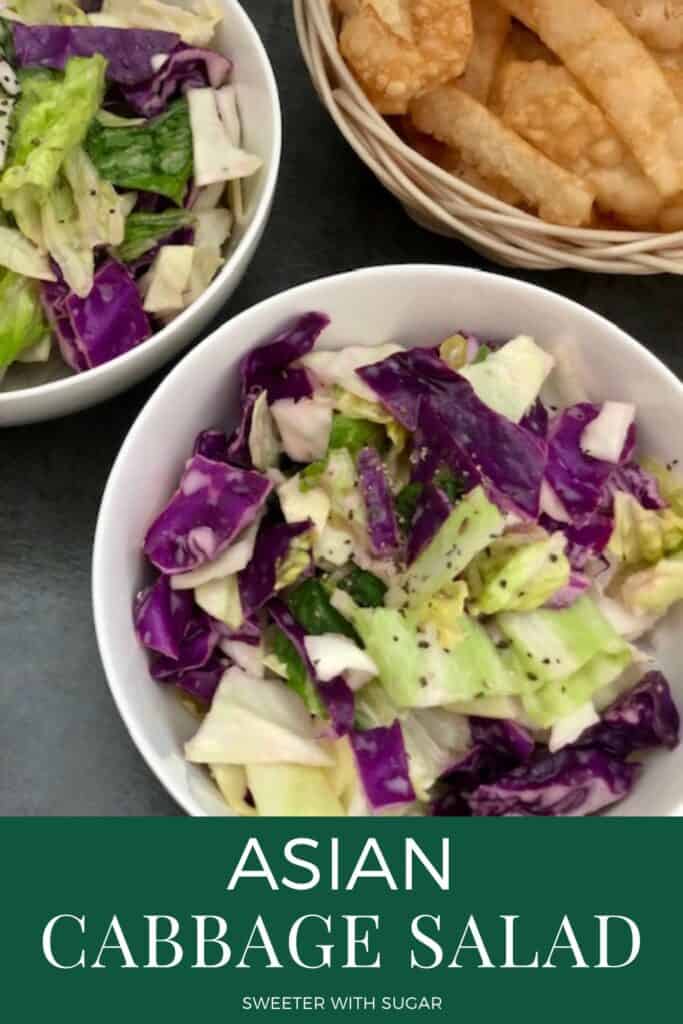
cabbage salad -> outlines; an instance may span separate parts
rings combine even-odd
[[[187,0],[180,6],[158,0],[107,0],[79,5],[69,0],[0,0],[0,379],[14,362],[47,362],[55,341],[63,360],[75,373],[95,368],[137,347],[191,304],[206,290],[223,264],[233,226],[245,218],[241,181],[258,171],[262,160],[242,149],[242,134],[230,60],[209,47],[223,12],[218,0]]]
[[[680,721],[668,686],[643,640],[683,593],[683,484],[669,467],[636,457],[635,407],[619,401],[553,406],[544,401],[556,361],[529,337],[519,335],[501,346],[456,333],[437,348],[403,348],[396,344],[314,351],[329,318],[310,312],[241,362],[241,421],[231,435],[215,428],[199,434],[174,495],[145,535],[144,554],[157,579],[137,599],[133,617],[140,641],[150,652],[152,678],[175,689],[201,722],[185,748],[188,761],[207,766],[231,811],[244,815],[363,815],[376,813],[495,816],[592,814],[624,798],[639,780],[642,751],[676,746]]]

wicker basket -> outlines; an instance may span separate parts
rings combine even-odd
[[[389,191],[397,197],[412,218],[431,231],[465,241],[471,247],[500,264],[538,270],[573,268],[587,271],[620,274],[683,273],[683,233],[652,233],[568,228],[549,224],[466,184],[429,161],[405,144],[370,104],[341,57],[337,43],[337,26],[331,0],[293,0],[297,31],[302,52],[318,94],[345,138]]]

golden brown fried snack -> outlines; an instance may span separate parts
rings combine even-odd
[[[675,195],[683,188],[683,111],[658,65],[642,43],[628,31],[612,12],[593,0],[501,0],[502,5],[534,31],[562,60],[568,69],[592,95],[632,151],[641,167],[664,197]]]
[[[405,142],[424,157],[473,187],[485,192],[513,206],[520,206],[524,202],[521,194],[508,183],[498,177],[485,177],[465,161],[462,154],[431,136],[419,131],[407,115],[400,120],[395,127]]]
[[[458,81],[459,87],[480,102],[486,104],[510,27],[510,15],[494,0],[471,0],[473,24],[473,44],[469,59],[464,73]]]
[[[664,201],[653,184],[644,174],[635,160],[598,107],[581,92],[576,82],[565,68],[535,61],[510,63],[502,72],[500,84],[501,114],[504,123],[558,164],[588,182],[595,191],[598,204],[604,212],[614,214],[628,227],[639,229],[652,225]]]
[[[683,0],[600,0],[602,5],[611,9],[627,28],[653,49],[665,51],[683,48]]]
[[[349,17],[358,12],[362,0],[334,0],[334,4],[342,15]]]
[[[501,178],[520,192],[531,208],[536,209],[543,219],[563,225],[584,226],[590,222],[595,195],[589,186],[579,178],[554,163],[502,123],[500,119],[456,86],[447,84],[412,102],[409,110],[417,128],[456,149],[468,165],[485,178]]]
[[[345,19],[340,36],[340,49],[370,100],[379,112],[385,114],[405,113],[411,99],[463,72],[472,47],[472,21],[470,0],[407,0],[410,20],[411,40],[398,34],[377,14],[378,0],[360,0],[359,11]],[[394,26],[405,24],[402,19],[406,0],[394,0]]]
[[[518,21],[513,19],[506,39],[505,54],[511,59],[530,61],[539,59],[551,63],[557,63],[558,59],[539,38],[536,34]],[[498,2],[502,5],[502,0]]]

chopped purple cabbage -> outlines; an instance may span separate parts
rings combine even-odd
[[[575,746],[582,747],[596,747],[614,756],[624,758],[636,751],[658,747],[675,748],[679,743],[680,720],[667,680],[660,671],[648,672],[636,687],[625,694],[603,713],[601,721],[583,734]]]
[[[312,350],[320,334],[329,324],[329,317],[320,313],[307,313],[283,330],[267,344],[253,350],[241,361],[242,397],[244,401],[252,388],[267,389],[269,404],[287,398],[298,400],[311,397],[314,392],[306,369],[291,367],[291,363],[301,358]]]
[[[311,529],[312,525],[310,520],[292,524],[263,522],[257,537],[253,555],[248,565],[239,575],[239,590],[244,616],[250,616],[260,609],[274,596],[278,564],[288,553],[292,541]]]
[[[63,71],[68,61],[74,57],[91,57],[99,53],[107,59],[107,76],[109,80],[128,87],[137,86],[154,75],[152,56],[171,53],[181,42],[177,34],[165,31],[142,29],[126,29],[86,26],[33,25],[15,22],[12,27],[16,60],[19,67],[40,67]]]
[[[224,432],[217,430],[207,430],[200,433],[196,439],[193,450],[193,455],[200,455],[213,461],[222,462],[228,461],[227,457],[228,451],[228,440]]]
[[[545,607],[553,609],[563,609],[572,606],[578,599],[583,594],[590,588],[592,584],[590,579],[584,574],[578,571],[572,571],[568,583],[554,594],[546,604]]]
[[[414,349],[396,354],[381,362],[356,371],[389,410],[408,430],[416,431],[419,425],[419,454],[438,448],[442,459],[457,473],[476,483],[479,478],[486,484],[493,500],[532,518],[538,518],[541,486],[547,455],[544,442],[526,429],[493,411],[480,400],[469,382],[432,353],[421,349]]]
[[[144,542],[145,555],[165,574],[174,574],[188,571],[216,558],[235,538],[242,530],[253,522],[273,488],[271,482],[263,475],[212,461],[200,455],[195,455],[187,463],[178,489],[167,506],[150,527]]]
[[[87,298],[81,298],[74,293],[67,295],[64,304],[74,335],[74,344],[78,349],[88,369],[98,367],[132,350],[152,335],[151,324],[145,311],[134,279],[123,265],[110,259],[96,272],[92,289]]]
[[[74,329],[65,306],[66,299],[69,294],[69,288],[61,279],[56,282],[42,282],[40,287],[41,303],[46,317],[57,340],[61,355],[67,365],[76,372],[82,372],[88,369],[84,354],[78,346]]]
[[[548,411],[541,400],[538,398],[534,404],[525,415],[520,422],[521,426],[544,440],[547,438],[549,425],[549,415]]]
[[[612,493],[623,492],[631,495],[645,508],[649,510],[660,510],[668,506],[661,494],[658,482],[654,477],[635,462],[631,462],[616,468],[608,483],[608,488]]]
[[[448,498],[440,488],[432,484],[427,484],[422,491],[409,533],[407,544],[406,558],[408,565],[412,564],[424,548],[426,548],[450,514],[451,508]]]
[[[169,667],[159,659],[152,662],[151,671],[152,678],[161,683],[174,685],[204,704],[210,705],[223,676],[231,665],[231,660],[219,653],[214,652],[203,666],[196,668],[173,672],[169,671]]]
[[[298,624],[285,604],[277,597],[268,603],[268,611],[274,621],[290,641],[301,658],[311,680],[315,683],[319,694],[329,714],[336,736],[342,736],[350,732],[353,727],[355,716],[355,705],[353,693],[342,677],[337,677],[325,683],[319,680],[305,647],[305,633],[302,627]]]
[[[540,525],[552,533],[560,531],[567,537],[566,553],[573,571],[581,572],[590,559],[600,556],[607,547],[614,529],[613,517],[597,510],[583,525],[576,525],[559,522],[546,515],[540,516]]]
[[[230,437],[228,444],[227,457],[230,462],[248,468],[252,468],[252,462],[249,441],[254,407],[262,389],[253,387],[247,394],[242,402],[240,420],[238,425]]]
[[[181,646],[192,618],[194,601],[192,591],[173,591],[167,577],[161,575],[154,584],[139,594],[135,602],[134,619],[136,631],[141,643],[147,648],[177,662],[180,657]]]
[[[389,556],[399,548],[400,537],[393,496],[383,463],[376,449],[369,447],[364,449],[358,454],[357,461],[360,489],[365,508],[371,549],[375,555],[381,558]]]
[[[139,80],[123,90],[124,99],[136,114],[149,118],[155,117],[166,109],[167,104],[181,91],[185,92],[190,89],[209,87],[216,89],[228,82],[232,69],[232,63],[218,52],[179,43],[159,70],[151,78],[148,74],[144,80]]]
[[[359,773],[369,804],[374,811],[389,807],[413,802],[416,798],[409,774],[408,761],[400,721],[395,721],[391,727],[380,727],[364,731],[351,731],[350,738]]]
[[[584,430],[600,413],[600,406],[589,403],[579,403],[560,412],[550,424],[548,440],[549,449],[546,479],[566,510],[574,526],[581,526],[587,523],[600,507],[603,499],[605,488],[615,471],[614,463],[593,458],[583,452],[580,442]],[[634,449],[636,436],[635,425],[631,425],[622,456],[622,462],[627,462],[631,457]]]
[[[622,799],[629,793],[637,776],[638,766],[623,761],[595,748],[579,749],[568,747],[554,754],[543,753],[529,763],[516,768],[495,782],[481,785],[469,795],[468,802],[473,816],[581,816],[593,814]]]

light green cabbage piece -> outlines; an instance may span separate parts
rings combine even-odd
[[[67,154],[64,164],[64,176],[71,187],[78,211],[81,233],[85,243],[91,247],[100,245],[119,246],[123,242],[126,221],[125,210],[125,199],[117,193],[111,184],[102,179],[83,147],[77,146]]]
[[[519,336],[492,353],[482,362],[474,362],[459,371],[471,384],[480,400],[492,409],[515,422],[519,422],[537,398],[545,381],[555,364],[554,358],[543,350],[529,336]]]
[[[42,229],[46,248],[60,268],[66,282],[79,297],[86,298],[92,289],[94,276],[94,249],[83,236],[81,221],[71,188],[60,177],[41,204]]]
[[[216,27],[223,20],[224,6],[216,0],[184,0],[180,3],[165,3],[158,0],[104,0],[100,14],[90,15],[91,24],[125,28],[162,29],[171,32],[177,32],[186,43],[196,46],[207,46],[211,43]]]
[[[105,87],[106,59],[99,54],[89,58],[72,58],[67,64],[64,74],[42,70],[26,72],[21,74],[22,95],[15,112],[15,128],[8,165],[0,180],[0,198],[4,203],[22,189],[28,186],[40,190],[44,197],[54,187],[60,170],[68,153],[82,142],[94,117],[101,105]]]
[[[243,816],[256,816],[259,812],[245,800],[248,789],[247,775],[244,766],[238,765],[214,764],[209,766],[211,774],[223,798],[230,809],[236,814]]]
[[[83,25],[88,23],[88,17],[74,0],[5,0],[2,5],[1,16],[5,18],[22,22],[26,24],[39,25],[72,24]]]
[[[7,270],[0,279],[0,370],[6,368],[24,351],[32,347],[42,340],[48,330],[43,314],[36,283]]]
[[[641,467],[655,477],[659,486],[660,493],[664,499],[678,515],[683,516],[683,480],[673,469],[652,458],[643,458]]]
[[[473,599],[469,609],[477,614],[493,615],[503,611],[532,611],[540,607],[569,582],[571,567],[565,554],[566,538],[560,533],[538,539],[536,530],[529,538],[523,534],[509,534],[494,542],[478,556],[466,572]]]
[[[406,603],[412,608],[417,608],[435,594],[445,591],[481,551],[503,532],[505,522],[500,512],[487,498],[482,487],[477,487],[458,503],[427,546],[419,555],[402,580]]]
[[[447,647],[441,644],[434,629],[417,630],[400,611],[387,608],[359,608],[347,594],[337,590],[333,596],[333,606],[351,622],[363,641],[367,653],[376,664],[379,678],[391,700],[399,707],[407,708],[443,706],[487,695],[510,695],[519,693],[528,686],[522,673],[509,671],[488,634],[476,620],[463,616],[452,624],[454,642]]]
[[[417,628],[433,627],[436,632],[438,641],[442,646],[447,647],[457,642],[459,635],[458,625],[465,611],[465,606],[468,595],[468,584],[461,580],[450,584],[444,590],[433,595],[423,603],[405,613],[406,620]]]
[[[13,215],[20,232],[42,252],[46,250],[42,224],[41,197],[40,189],[29,186],[20,189],[3,201],[4,208]]]
[[[217,690],[210,708],[194,737],[185,744],[185,755],[191,763],[252,765],[256,763],[278,765],[286,763],[330,768],[335,761],[318,739],[309,713],[300,697],[278,680],[269,680],[249,675],[235,666],[226,673]]]
[[[292,539],[287,554],[277,563],[275,588],[276,592],[294,584],[299,577],[309,568],[314,537],[312,530]]]
[[[347,814],[334,790],[331,772],[323,768],[294,764],[259,764],[246,766],[246,777],[258,814],[265,817],[339,817]]]
[[[683,552],[662,559],[653,566],[636,572],[626,577],[620,588],[621,599],[630,611],[637,614],[661,615],[667,612],[672,605],[683,598]]]
[[[548,728],[589,702],[595,694],[618,678],[631,663],[633,656],[630,648],[625,644],[616,653],[599,653],[573,675],[564,680],[545,684],[537,690],[528,692],[522,696],[523,707],[535,725],[544,728]]]
[[[614,505],[615,526],[609,545],[609,551],[621,562],[629,566],[635,566],[644,563],[653,564],[663,557],[677,551],[683,544],[683,516],[670,507],[658,511],[644,509],[633,496],[619,491],[615,496]]]
[[[498,616],[496,622],[503,635],[510,640],[516,658],[532,689],[537,689],[546,682],[559,684],[576,673],[599,654],[620,654],[626,645],[589,597],[582,596],[571,607],[559,610],[541,609],[531,612],[507,612]]]
[[[212,579],[199,585],[194,589],[195,601],[201,608],[214,618],[224,623],[233,630],[237,630],[243,622],[244,617],[241,603],[237,573],[216,579]]]
[[[0,266],[23,276],[39,280],[54,281],[55,278],[46,255],[34,246],[20,231],[0,225]]]

